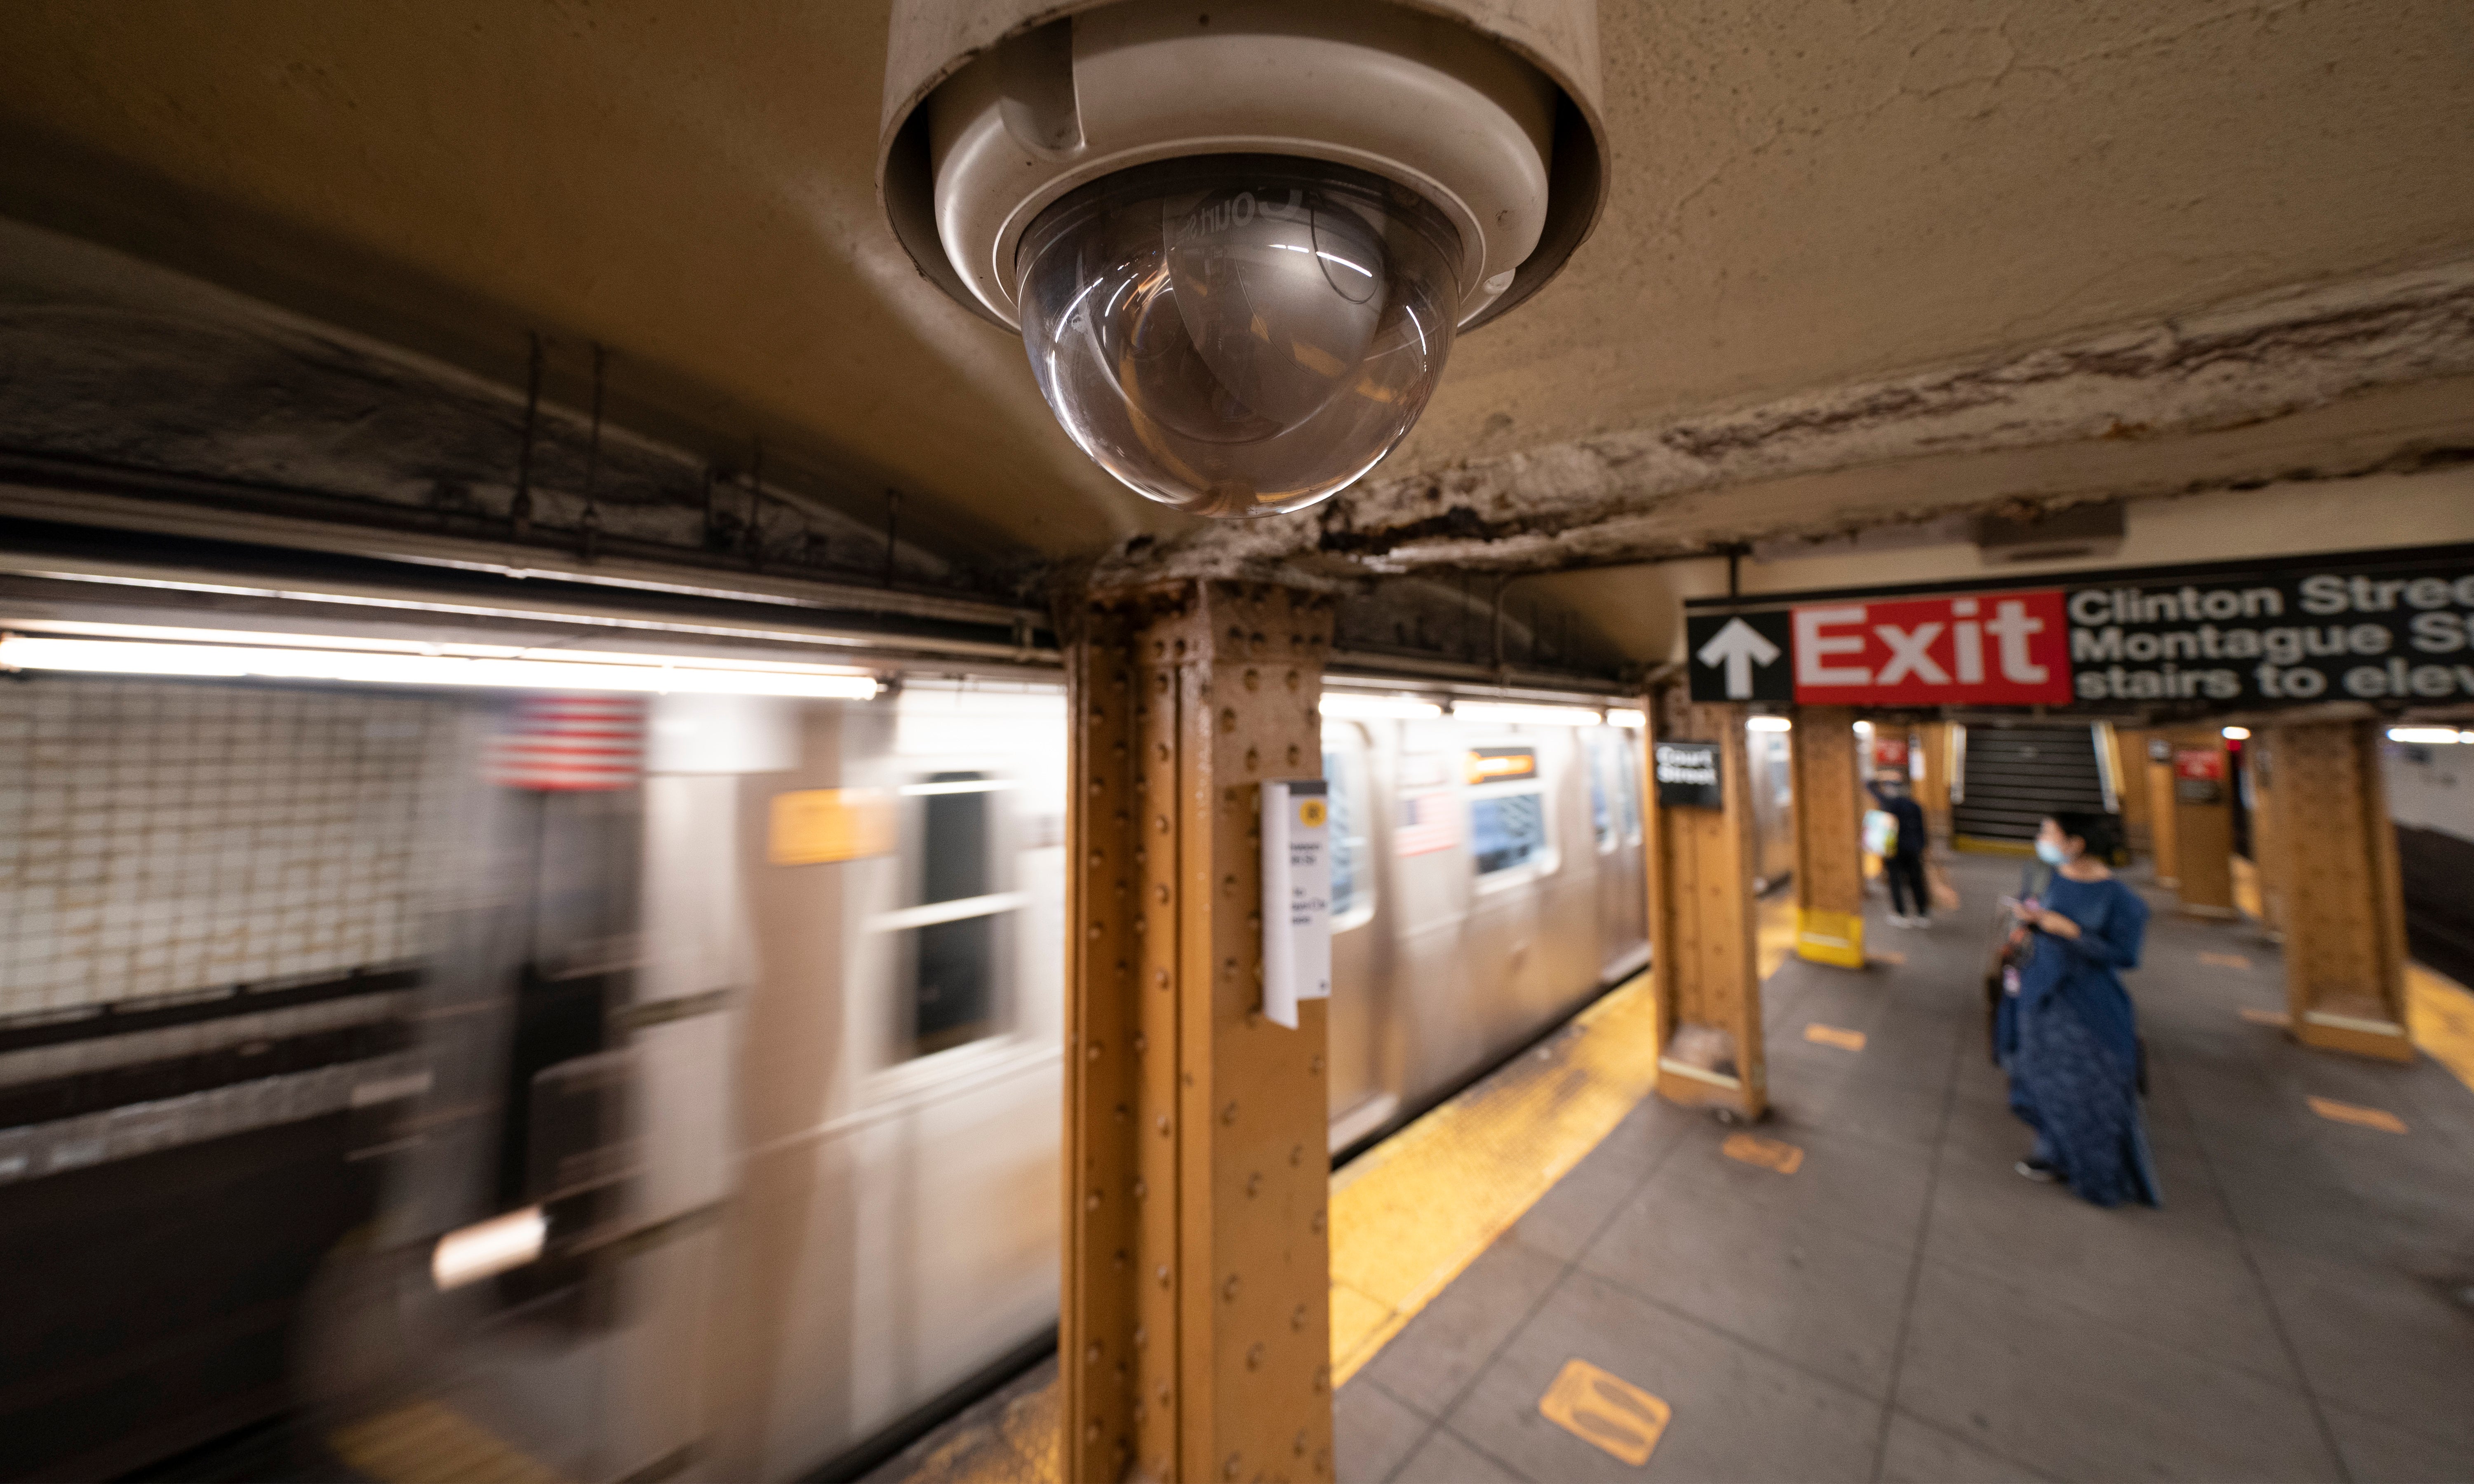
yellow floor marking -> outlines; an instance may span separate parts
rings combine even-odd
[[[2231,860],[2235,903],[2238,909],[2255,921],[2265,922],[2264,902],[2256,868],[2251,860],[2236,854]]]
[[[2408,1020],[2414,1044],[2447,1067],[2469,1090],[2474,1090],[2474,993],[2419,964],[2407,967]]]
[[[2201,952],[2196,956],[2199,962],[2208,966],[2245,970],[2251,967],[2251,961],[2244,955],[2213,952]]]
[[[2401,1135],[2409,1132],[2407,1125],[2393,1114],[2385,1111],[2311,1095],[2306,1100],[2313,1112],[2324,1118],[2352,1125]]]
[[[1350,1163],[1331,1182],[1332,1383],[1343,1383],[1613,1129],[1652,1088],[1657,1066],[1656,1006],[1645,973],[1599,999],[1564,1031]]]
[[[1793,954],[1796,936],[1796,918],[1794,898],[1791,893],[1783,892],[1758,902],[1757,924],[1757,959],[1759,977],[1765,981]]]
[[[1893,966],[1904,966],[1907,961],[1906,956],[1899,950],[1874,949],[1867,952],[1868,961],[1880,963]]]
[[[2290,1028],[2291,1022],[2290,1015],[2283,1011],[2271,1011],[2255,1007],[2242,1007],[2239,1012],[2241,1018],[2249,1023],[2277,1027],[2281,1029]]]
[[[1574,1357],[1566,1363],[1538,1405],[1542,1416],[1636,1469],[1647,1463],[1672,1414],[1666,1401],[1586,1361]]]
[[[1861,1051],[1867,1042],[1865,1033],[1816,1023],[1808,1023],[1803,1035],[1807,1041],[1834,1046],[1850,1051]]]
[[[1738,1132],[1730,1136],[1722,1142],[1721,1152],[1730,1158],[1769,1169],[1783,1175],[1791,1175],[1799,1169],[1805,1154],[1801,1147],[1748,1133]]]
[[[385,1484],[568,1484],[563,1475],[537,1461],[451,1408],[424,1399],[333,1429],[328,1438],[339,1457],[356,1471]]]

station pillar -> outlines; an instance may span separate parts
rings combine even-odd
[[[2161,888],[2179,891],[2179,847],[2170,736],[2161,730],[2144,733],[2148,808],[2148,824],[2154,883]]]
[[[2126,847],[2135,853],[2149,855],[2152,861],[2155,851],[2146,731],[2107,727],[2111,751],[2109,759],[2116,784],[2117,804]]]
[[[1924,813],[1930,840],[1946,847],[1953,833],[1951,794],[1953,752],[1952,743],[1953,723],[1928,722],[1918,727],[1918,744],[1922,750],[1922,776],[1916,786],[1918,803]]]
[[[2382,772],[2378,722],[2328,721],[2287,724],[2254,730],[2254,742],[2268,742],[2251,759],[2267,785],[2262,806],[2269,815],[2259,848],[2275,855],[2261,867],[2279,894],[2291,1034],[2306,1045],[2411,1063],[2415,1056],[2404,1023],[2406,947],[2400,869]]]
[[[1865,806],[1860,794],[1854,710],[1844,706],[1806,706],[1799,709],[1789,740],[1795,834],[1796,954],[1807,960],[1854,969],[1863,969],[1863,880],[1859,828]]]
[[[2166,766],[2168,793],[2155,803],[2158,815],[2171,810],[2174,884],[2183,913],[2196,917],[2230,920],[2240,916],[2235,903],[2233,867],[2234,832],[2231,770],[2219,729],[2210,726],[2172,729],[2163,732],[2171,755]]]
[[[1692,703],[1679,685],[1647,697],[1649,776],[1645,780],[1645,858],[1652,974],[1660,1044],[1656,1089],[1670,1102],[1725,1108],[1749,1121],[1766,1110],[1766,1083],[1752,892],[1752,801],[1743,706]],[[1662,804],[1655,761],[1660,742],[1716,743],[1720,797],[1717,808]]]
[[[1198,581],[1081,596],[1059,604],[1071,718],[1063,1261],[1060,1330],[1060,1477],[1071,1480],[1330,1479],[1332,1472],[1328,1300],[1325,1001],[1305,1001],[1293,1030],[1261,1016],[1260,783],[1321,776],[1319,691],[1333,623],[1328,598],[1273,586]]]

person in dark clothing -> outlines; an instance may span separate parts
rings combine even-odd
[[[1880,807],[1897,820],[1896,850],[1883,857],[1883,872],[1887,880],[1893,908],[1889,921],[1895,925],[1916,927],[1929,925],[1929,906],[1925,865],[1927,828],[1922,809],[1908,793],[1904,779],[1895,773],[1884,771],[1869,786]]]
[[[2103,864],[2120,846],[2119,826],[2110,814],[2063,813],[2045,820],[2035,845],[2041,861],[2053,868],[2041,895],[2011,903],[2018,927],[2005,979],[2012,985],[2001,1059],[2011,1077],[2010,1109],[2036,1132],[2035,1150],[2016,1166],[2020,1174],[2038,1181],[2066,1181],[2081,1198],[2107,1208],[2128,1201],[2161,1206],[2161,1187],[2147,1137],[2139,1086],[2140,1050],[2135,1010],[2120,973],[2138,965],[2149,909]]]

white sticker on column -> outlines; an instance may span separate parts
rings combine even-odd
[[[1261,802],[1263,933],[1263,1014],[1271,1021],[1292,1029],[1298,1025],[1298,1005],[1302,1000],[1327,998],[1330,993],[1330,876],[1327,784],[1322,779],[1264,783]]]

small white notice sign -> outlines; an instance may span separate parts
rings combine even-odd
[[[1264,783],[1261,800],[1263,937],[1263,1015],[1273,1022],[1292,1029],[1298,1025],[1298,1005],[1301,1001],[1330,996],[1330,873],[1327,784],[1321,779]]]

